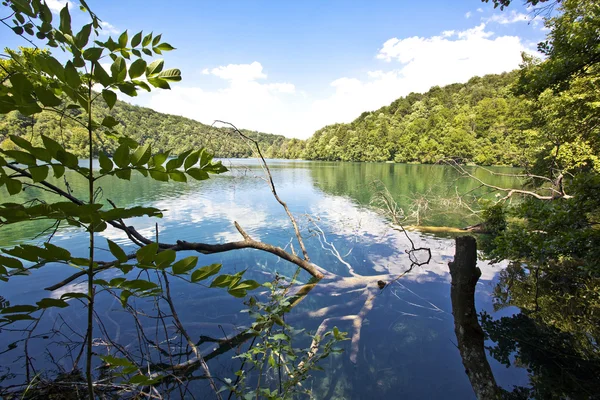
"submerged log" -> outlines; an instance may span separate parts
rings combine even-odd
[[[484,345],[484,333],[478,321],[474,295],[477,282],[482,272],[477,266],[477,249],[475,237],[470,236],[456,237],[456,249],[454,261],[448,263],[452,280],[451,289],[452,312],[455,324],[455,332],[462,361],[476,396],[479,400],[501,399],[501,390],[497,385],[486,356]]]
[[[406,226],[405,229],[411,231],[416,231],[424,233],[463,233],[467,232],[480,233],[489,233],[489,231],[484,223],[480,223],[462,228],[451,227],[445,226],[430,226],[416,225]]]

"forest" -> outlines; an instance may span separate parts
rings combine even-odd
[[[171,149],[178,154],[193,148],[206,148],[218,157],[231,158],[252,156],[252,150],[232,130],[221,127],[210,126],[191,119],[157,112],[151,109],[137,106],[118,100],[110,110],[105,102],[97,102],[93,104],[95,114],[103,118],[108,115],[112,116],[117,123],[113,128],[116,132],[130,137],[159,151]],[[68,118],[61,118],[51,111],[45,110],[33,116],[25,116],[16,110],[0,116],[0,146],[7,149],[15,148],[9,136],[25,137],[33,132],[43,134],[64,144],[69,151],[79,156],[86,154],[87,133],[82,127]],[[272,149],[282,148],[289,140],[282,136],[242,130],[247,135],[258,141],[261,147]],[[113,141],[103,140],[95,151],[102,151],[112,155],[118,146]],[[70,116],[77,117],[84,111],[75,108],[68,110]]]

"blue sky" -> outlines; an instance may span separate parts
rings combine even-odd
[[[140,30],[162,33],[164,39],[178,49],[164,55],[166,65],[182,69],[183,81],[174,85],[172,91],[158,91],[132,98],[122,95],[123,100],[208,123],[218,119],[230,121],[240,127],[304,138],[326,124],[351,121],[363,111],[376,109],[412,91],[424,92],[432,86],[465,81],[472,76],[507,71],[518,67],[521,51],[534,51],[536,43],[546,35],[541,19],[532,20],[532,14],[517,2],[504,11],[494,10],[492,5],[473,0],[455,1],[211,1],[187,1],[87,0],[90,6],[106,24],[105,34],[117,35],[126,29],[132,34]],[[65,0],[47,0],[51,7],[58,9]],[[13,37],[1,40],[11,47],[19,44]],[[73,10],[75,22],[84,15]]]

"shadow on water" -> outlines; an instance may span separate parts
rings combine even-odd
[[[429,265],[418,268],[381,291],[374,289],[379,276],[398,276],[411,265],[405,252],[410,243],[369,207],[371,181],[382,181],[401,205],[408,205],[412,196],[430,193],[439,198],[453,196],[456,192],[465,193],[475,188],[472,182],[459,180],[456,171],[446,166],[269,161],[278,192],[298,218],[312,261],[334,274],[337,278],[320,282],[286,318],[290,324],[315,332],[324,319],[359,314],[365,303],[365,288],[376,297],[371,308],[362,321],[358,346],[354,349],[351,342],[343,342],[344,354],[330,356],[308,384],[319,399],[343,399],[402,398],[421,399],[474,398],[473,391],[463,367],[454,332],[448,263],[454,257],[454,242],[451,237],[413,232],[411,236],[417,247],[430,247],[433,257]],[[134,177],[130,182],[113,179],[102,182],[102,203],[109,199],[122,207],[134,204],[149,205],[166,210],[159,223],[160,235],[166,242],[178,239],[216,243],[240,239],[232,221],[237,221],[252,237],[289,250],[294,242],[289,220],[270,194],[265,183],[256,177],[261,175],[259,164],[253,160],[230,160],[232,173],[199,183],[177,184],[152,182]],[[512,293],[515,280],[523,281],[523,294],[532,292],[527,286],[528,276],[480,261],[482,275],[475,289],[478,310],[487,312],[492,318],[482,320],[492,348],[491,369],[499,385],[510,391],[515,386],[536,388],[544,382],[559,382],[558,378],[540,366],[544,358],[525,345],[519,326],[535,327],[558,316],[549,314],[545,319],[526,311],[531,299]],[[244,307],[241,300],[226,296],[215,289],[200,290],[175,280],[171,288],[182,320],[192,335],[234,338],[249,321],[248,316],[239,312]],[[274,273],[292,277],[296,268],[273,256],[251,250],[201,256],[200,264],[222,263],[224,274],[247,270],[245,277],[262,282],[272,279]],[[14,277],[9,285],[2,284],[3,304],[26,304],[49,295],[40,289],[72,273],[68,266],[48,265],[27,277]],[[137,334],[130,317],[112,297],[100,294],[97,299],[99,314],[107,318],[106,329],[124,343],[135,343]],[[214,376],[230,376],[240,361],[230,358],[249,344],[241,340],[223,347],[208,341],[200,346],[204,354],[212,354],[209,364]],[[0,386],[23,380],[23,362],[14,351],[1,352],[17,338],[3,331],[0,346]],[[36,237],[46,226],[31,224],[0,229],[0,247],[6,247],[27,241],[40,242],[46,236]],[[85,318],[79,306],[53,312],[38,331],[52,331],[60,319],[66,322],[57,328],[81,330]],[[86,256],[86,235],[66,226],[58,230],[53,239],[76,256]],[[40,367],[59,370],[66,360],[48,358],[49,350],[59,353],[59,346],[40,339],[32,342],[29,350]],[[465,215],[434,208],[425,220],[432,225],[466,226],[471,222]],[[141,233],[153,236],[155,220],[139,218],[130,221]],[[597,351],[597,336],[588,336],[584,329],[571,346],[587,344],[589,352]],[[133,250],[122,232],[108,229],[100,235]],[[569,335],[583,326],[574,319],[572,325],[554,324],[554,329]],[[583,370],[595,364],[570,362],[572,375],[579,377]],[[84,183],[69,175],[69,184],[76,194],[85,190]],[[194,391],[209,395],[208,385],[201,381],[194,382]],[[352,332],[352,321],[334,321],[341,330]],[[76,284],[50,294],[54,297],[79,288]],[[99,277],[105,279],[117,276],[117,271],[108,270]],[[322,235],[304,215],[309,214],[322,230]],[[30,192],[25,196],[44,199],[45,194]],[[540,330],[551,344],[552,330]],[[153,306],[138,299],[136,305],[141,308]],[[497,185],[513,184],[499,176]],[[298,279],[306,283],[310,277],[303,272]],[[586,383],[576,379],[570,381],[573,387]],[[110,259],[110,252],[99,252],[101,258]],[[507,360],[512,361],[510,369],[504,366]]]

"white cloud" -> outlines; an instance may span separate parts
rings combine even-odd
[[[226,66],[220,66],[209,71],[206,68],[204,71],[223,79],[234,82],[248,82],[260,79],[266,79],[267,75],[263,73],[263,66],[258,62],[255,61],[250,64],[230,64]]]
[[[255,61],[249,64],[233,64],[202,70],[202,74],[215,76],[225,81],[225,88],[210,91],[199,87],[183,87],[179,85],[174,85],[171,91],[154,91],[150,96],[149,106],[159,111],[181,115],[201,121],[209,124],[218,119],[231,122],[240,127],[260,130],[266,132],[285,133],[289,123],[298,120],[293,109],[286,100],[296,94],[296,88],[294,84],[287,82],[269,82],[261,64]]]
[[[370,71],[363,76],[341,76],[330,83],[330,93],[318,97],[297,89],[291,82],[270,82],[261,63],[236,64],[204,69],[200,73],[220,78],[223,84],[220,89],[208,89],[175,85],[171,91],[154,91],[145,105],[160,111],[189,117],[209,124],[218,119],[234,122],[239,127],[303,138],[309,137],[316,130],[328,124],[351,121],[365,111],[376,109],[412,92],[423,92],[435,85],[443,85],[466,81],[474,76],[509,71],[519,67],[522,51],[532,52],[531,48],[517,36],[499,36],[485,29],[487,24],[483,23],[465,31],[444,31],[439,36],[427,37],[392,38],[385,42],[375,57],[383,62],[382,68]]]
[[[511,24],[521,22],[531,22],[526,14],[520,13],[513,10],[508,13],[495,14],[490,17],[486,22],[493,22],[501,24]]]
[[[484,10],[481,8],[477,8],[477,10],[476,11],[480,13],[482,13]]]
[[[66,0],[46,0],[46,3],[49,9],[53,12],[58,14],[65,6],[66,5],[68,5],[69,9],[72,9],[72,4],[70,1]]]
[[[100,24],[102,29],[100,33],[100,34],[109,35],[116,34],[120,33],[120,30],[108,22],[106,21],[101,21]]]
[[[465,18],[467,18],[467,19],[471,17],[472,16],[472,12],[470,11],[465,14]]]

